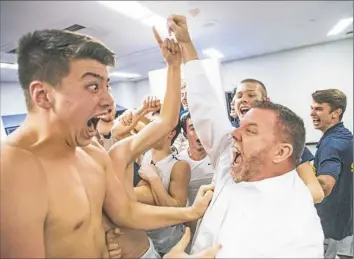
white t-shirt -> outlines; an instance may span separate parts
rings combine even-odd
[[[188,193],[188,202],[189,204],[193,204],[195,198],[201,185],[206,185],[211,183],[214,175],[213,168],[212,169],[210,158],[207,156],[201,160],[200,161],[196,161],[191,158],[188,153],[188,150],[183,150],[178,156],[179,160],[183,160],[188,162],[191,168],[191,176],[189,184]]]
[[[118,143],[118,140],[114,138],[111,134],[110,132],[110,136],[107,138],[106,138],[102,135],[101,134],[101,139],[103,142],[103,146],[106,151],[108,151],[117,141]]]
[[[281,176],[250,183],[245,182],[236,184],[230,175],[232,160],[232,146],[233,140],[231,134],[233,129],[223,108],[219,103],[214,101],[217,94],[215,90],[208,80],[200,60],[189,61],[185,66],[185,75],[189,108],[196,132],[211,160],[215,173],[215,189],[213,198],[195,234],[192,246],[192,254],[218,243],[222,245],[221,251],[217,254],[216,258],[323,258],[323,248],[324,235],[317,212],[314,206],[312,197],[308,189],[300,178],[295,170]]]
[[[171,226],[154,230],[147,231],[148,236],[152,241],[154,245],[156,250],[160,253],[168,253],[172,247],[176,245],[181,238],[184,232],[185,227],[183,223]],[[163,186],[168,193],[169,190],[170,180],[173,167],[179,160],[172,154],[155,163],[155,165],[158,169],[157,173],[161,181]],[[147,165],[151,163],[152,159],[152,155],[151,151],[146,152],[144,156],[142,161],[142,165]]]
[[[180,132],[180,133],[174,142],[173,146],[177,149],[177,153],[179,153],[183,152],[183,151],[188,149],[189,145],[188,141],[184,136],[182,132]]]

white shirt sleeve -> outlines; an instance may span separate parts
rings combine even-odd
[[[220,154],[221,154],[229,143],[230,135],[233,129],[227,115],[220,102],[218,101],[216,89],[212,86],[205,73],[201,60],[193,60],[185,64],[185,79],[187,86],[187,99],[192,121],[194,125],[196,132],[214,167]]]

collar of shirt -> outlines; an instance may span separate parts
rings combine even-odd
[[[293,184],[294,183],[294,179],[297,175],[297,173],[295,169],[291,171],[279,176],[265,179],[259,181],[251,182],[241,182],[237,184],[242,188],[261,192],[266,194],[270,194],[274,193],[275,194],[284,191],[289,190],[289,186]]]

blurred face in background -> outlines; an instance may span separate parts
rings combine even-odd
[[[242,119],[245,115],[251,108],[254,102],[259,101],[265,100],[267,98],[266,97],[261,85],[257,83],[253,83],[247,82],[248,83],[243,83],[238,86],[235,94],[233,100],[233,105],[234,111],[239,119]]]

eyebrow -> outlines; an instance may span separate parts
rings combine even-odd
[[[254,122],[248,122],[250,123],[246,122],[246,126],[243,122],[242,124],[242,119],[240,122],[240,126],[245,127],[254,126],[258,127],[258,124]]]
[[[94,77],[102,81],[106,80],[105,79],[104,77],[96,73],[90,72],[85,73],[84,75],[82,75],[81,79],[83,79],[87,77]],[[110,80],[110,78],[107,78],[107,84]]]

